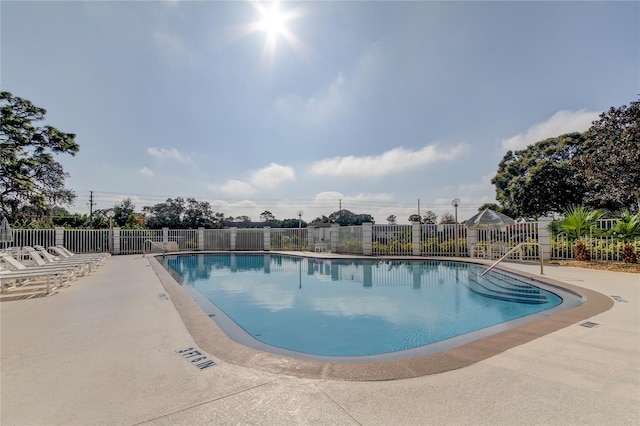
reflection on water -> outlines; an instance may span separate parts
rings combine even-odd
[[[553,307],[561,302],[559,297],[514,279],[496,274],[480,277],[481,268],[476,265],[455,262],[358,259],[318,259],[268,254],[202,254],[166,257],[166,263],[249,333],[265,343],[278,347],[312,354],[334,356],[352,356],[385,353],[419,347]]]
[[[465,270],[471,265],[459,264],[454,269],[446,266],[455,264],[436,261],[411,261],[347,260],[302,258],[279,255],[226,254],[214,255],[197,255],[174,256],[168,258],[168,264],[189,282],[208,279],[215,274],[246,272],[279,273],[287,273],[303,271],[308,276],[314,276],[320,280],[345,281],[358,281],[365,287],[380,286],[409,286],[419,289],[425,281],[433,281],[442,282],[452,280],[456,281],[461,269]]]

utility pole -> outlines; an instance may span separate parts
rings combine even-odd
[[[93,228],[93,208],[94,204],[93,199],[93,191],[90,191],[90,199],[89,203],[90,211],[90,222],[89,227],[92,228]]]
[[[343,210],[342,209],[341,204],[341,199],[339,199],[339,211]]]

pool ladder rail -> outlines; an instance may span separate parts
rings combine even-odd
[[[167,244],[165,243],[161,243],[148,239],[144,242],[143,252],[143,256],[144,258],[147,252],[146,250],[147,244],[148,243],[150,244],[149,245],[150,250],[153,245],[161,250],[162,250],[162,256],[164,257],[167,251]]]
[[[505,253],[505,254],[494,263],[479,275],[483,276],[491,270],[506,258],[514,252],[524,246],[528,245],[537,246],[539,250],[538,251],[540,262],[540,274],[544,276],[543,267],[543,262],[542,245],[539,243],[523,242],[518,244]]]

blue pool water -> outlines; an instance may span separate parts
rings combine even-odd
[[[439,261],[395,261],[368,259],[345,260],[304,258],[295,256],[259,254],[199,254],[166,257],[165,261],[182,279],[182,284],[195,290],[256,340],[273,347],[308,354],[333,357],[349,357],[385,354],[422,347],[554,308],[563,302],[560,296],[530,284],[525,280],[495,272],[479,277],[485,267],[466,263]]]

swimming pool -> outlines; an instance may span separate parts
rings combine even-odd
[[[364,259],[321,259],[271,254],[225,254],[168,255],[164,262],[179,276],[178,281],[230,338],[248,346],[271,352],[311,359],[357,360],[400,359],[441,351],[557,312],[581,304],[580,299],[559,289],[549,290],[529,279],[496,272],[479,277],[485,267],[462,262]]]

